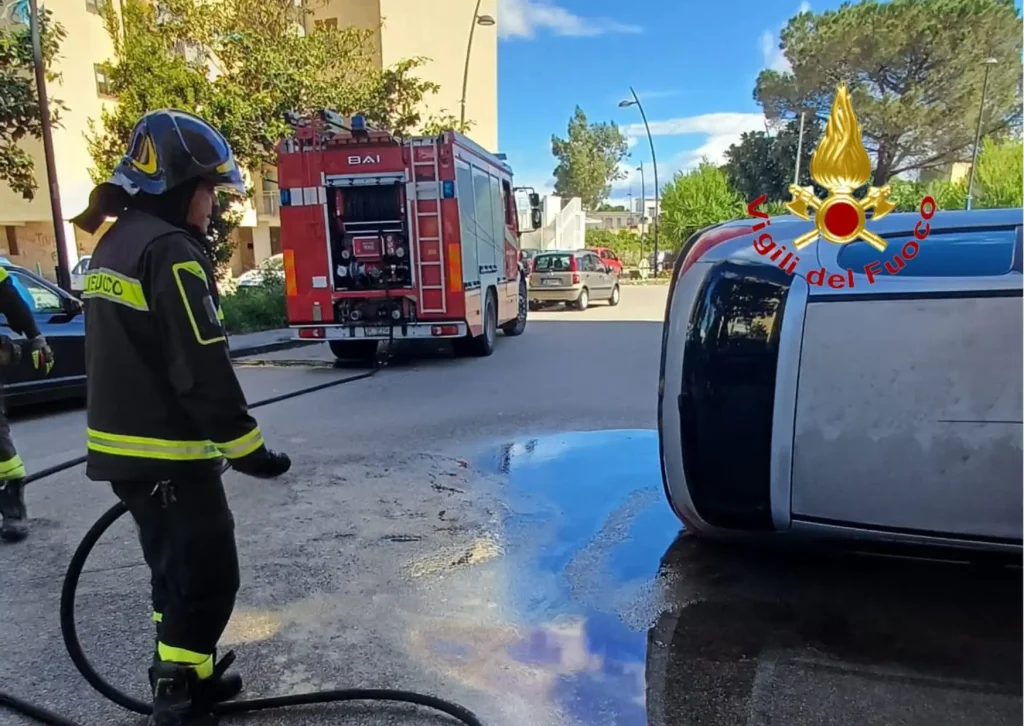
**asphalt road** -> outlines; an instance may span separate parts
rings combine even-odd
[[[533,313],[526,334],[502,340],[490,359],[454,359],[444,350],[402,350],[377,376],[261,408],[256,414],[271,445],[289,451],[296,465],[281,481],[264,482],[229,473],[225,481],[235,513],[243,579],[237,608],[222,644],[236,650],[250,697],[350,686],[405,687],[451,698],[476,711],[488,726],[743,726],[845,724],[928,726],[1019,724],[1021,705],[1021,576],[946,564],[828,556],[798,556],[708,546],[685,535],[664,502],[657,456],[656,381],[665,288],[625,288],[620,307]],[[105,702],[86,685],[63,652],[57,610],[62,572],[85,530],[114,500],[106,485],[86,481],[80,468],[31,485],[28,498],[35,532],[29,542],[0,549],[0,687],[88,724],[139,724],[140,720]],[[100,541],[79,589],[78,616],[83,645],[108,679],[141,697],[152,641],[145,572],[130,523],[122,520]],[[251,401],[356,373],[332,367],[324,346],[310,346],[240,361],[239,373]],[[33,470],[81,453],[84,419],[82,411],[49,409],[14,421],[15,440]],[[422,726],[452,722],[407,708],[364,705],[261,714],[247,723],[297,726],[314,723]],[[0,723],[23,723],[3,713]]]

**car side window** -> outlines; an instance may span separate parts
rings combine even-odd
[[[894,256],[898,254],[906,266],[898,271],[899,277],[941,277],[945,276],[972,277],[1000,276],[1009,273],[1013,266],[1016,241],[1016,229],[1011,227],[932,232],[923,240],[915,240],[913,234],[887,237],[888,247],[881,253],[860,239],[839,250],[838,262],[841,267],[862,274],[867,266],[874,264],[875,274],[885,274],[885,263],[895,267]],[[910,242],[918,244],[916,252]]]
[[[63,312],[62,302],[59,295],[37,281],[15,270],[10,270],[11,274],[15,279],[29,294],[30,299],[25,299],[34,314],[55,314]]]
[[[612,260],[617,261],[618,259],[614,252],[608,251],[607,255],[608,259]]]
[[[583,256],[581,260],[581,267],[583,271],[595,271],[596,268],[594,264],[594,257],[588,254]]]

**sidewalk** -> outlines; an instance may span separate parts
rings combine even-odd
[[[320,341],[302,342],[293,339],[293,331],[288,329],[278,329],[272,330],[232,335],[228,335],[228,342],[232,358],[254,355],[313,344]]]

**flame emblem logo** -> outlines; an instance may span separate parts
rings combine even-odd
[[[863,144],[861,127],[854,112],[850,95],[845,83],[838,88],[826,125],[823,136],[812,156],[810,170],[812,179],[830,193],[825,199],[819,199],[814,193],[813,187],[788,186],[792,200],[785,205],[795,216],[810,221],[809,209],[814,212],[815,229],[797,238],[794,242],[797,249],[805,247],[821,237],[835,244],[847,244],[859,238],[864,240],[879,251],[884,251],[887,245],[885,240],[865,228],[866,212],[873,209],[873,218],[878,219],[890,213],[897,206],[889,200],[891,186],[876,187],[870,186],[862,199],[854,199],[852,192],[867,183],[871,177],[871,161]]]

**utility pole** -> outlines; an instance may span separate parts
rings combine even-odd
[[[46,85],[46,72],[41,45],[41,18],[36,0],[29,0],[30,10],[29,19],[37,94],[40,112],[46,171],[57,256],[56,276],[58,287],[70,293],[70,276],[58,181],[54,158],[51,117],[48,105],[48,97]]]
[[[645,180],[643,163],[642,160],[638,168],[641,176],[641,199],[640,222],[640,259],[643,260],[643,240],[645,232],[645,228],[644,224],[646,216],[646,203]]]
[[[464,74],[462,86],[462,93],[460,101],[460,124],[465,125],[465,111],[469,69],[475,28],[478,25],[485,26],[493,26],[497,23],[491,15],[480,15],[481,0],[477,0],[474,11],[473,18],[470,28],[465,59],[464,66]]]
[[[982,127],[989,74],[990,68],[999,61],[991,57],[984,61],[985,66],[982,93],[979,108],[976,130],[976,134],[972,156],[966,202],[966,209],[971,211],[973,202],[973,186],[981,136]]]
[[[805,124],[805,113],[803,110],[800,115],[800,120],[798,140],[798,147],[797,151],[793,184],[799,186],[800,172],[800,167],[802,155],[802,148]]]

